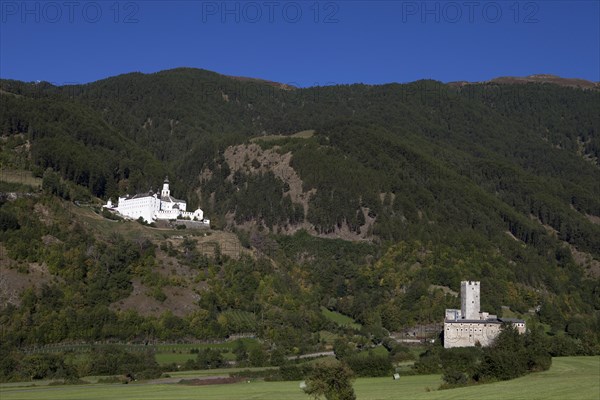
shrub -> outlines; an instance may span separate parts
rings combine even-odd
[[[305,392],[317,398],[323,394],[327,400],[355,400],[356,398],[352,384],[354,377],[352,370],[346,365],[342,363],[332,364],[319,363],[315,365],[313,369],[306,379],[306,385]]]
[[[133,353],[114,346],[98,348],[93,348],[90,357],[90,373],[97,375],[106,375],[125,374],[136,375],[142,379],[159,377],[161,373],[159,366],[154,357],[154,353],[150,351],[143,353]]]
[[[414,363],[414,367],[415,371],[419,374],[434,374],[442,372],[442,368],[440,356],[440,353],[444,351],[444,349],[440,347],[435,347],[427,350],[420,355],[419,359]]]
[[[347,357],[346,362],[351,369],[355,372],[357,376],[364,377],[378,377],[390,375],[393,369],[391,362],[388,356],[383,356],[370,354],[366,356],[359,354]]]

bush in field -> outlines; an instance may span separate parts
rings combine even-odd
[[[331,364],[320,363],[315,365],[313,369],[306,379],[306,385],[305,392],[317,399],[321,396],[325,396],[326,400],[355,400],[356,398],[352,384],[354,377],[354,373],[349,367],[342,363]]]
[[[414,360],[414,355],[410,351],[408,347],[397,342],[393,339],[389,337],[383,338],[382,344],[388,351],[392,361],[398,362],[401,361]]]
[[[547,370],[551,364],[551,357],[546,348],[543,341],[544,340],[543,333],[536,331],[531,331],[524,335],[519,334],[517,330],[512,325],[506,324],[494,342],[492,346],[483,349],[483,358],[479,367],[474,376],[475,380],[503,380],[512,379],[523,375],[529,372]]]
[[[481,347],[466,347],[464,348],[456,348],[446,349],[440,353],[440,360],[442,365],[443,375],[443,379],[447,385],[452,386],[463,385],[468,383],[476,373],[483,353]]]
[[[250,349],[248,357],[249,358],[249,362],[252,367],[256,367],[267,366],[269,359],[269,355],[261,346],[257,346]]]
[[[366,356],[360,354],[356,354],[346,358],[345,361],[351,369],[357,376],[364,377],[378,377],[391,375],[393,368],[390,359],[387,355],[379,355],[369,354]]]
[[[26,356],[21,360],[19,369],[22,371],[22,375],[32,380],[39,379],[64,379],[66,380],[77,379],[77,375],[73,366],[66,364],[64,358],[59,354],[45,354],[35,354]]]
[[[193,366],[194,369],[209,369],[220,368],[226,366],[226,363],[220,350],[216,349],[206,348],[198,351],[196,360]]]
[[[333,345],[333,349],[336,359],[342,360],[350,356],[354,351],[354,347],[349,344],[349,340],[345,337],[335,338]]]
[[[89,363],[89,373],[96,375],[105,375],[128,374],[142,379],[158,377],[162,374],[159,366],[155,359],[154,353],[151,351],[140,353],[129,352],[116,346],[108,346],[110,347],[95,348],[91,351]]]
[[[70,363],[65,360],[65,356],[61,353],[55,354],[41,353],[26,355],[17,351],[11,351],[6,347],[0,345],[0,382],[46,379],[62,379],[66,382],[74,382],[79,378],[75,367]]]
[[[439,346],[435,346],[428,349],[420,355],[418,360],[414,363],[414,367],[415,371],[419,374],[433,374],[440,373],[442,370],[441,358],[440,357],[441,353],[444,352],[444,348]]]
[[[287,381],[295,381],[300,380],[307,376],[311,374],[313,369],[313,365],[309,364],[303,364],[295,365],[285,365],[280,367],[279,370],[280,380]]]

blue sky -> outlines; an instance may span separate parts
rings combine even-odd
[[[14,1],[0,0],[0,77],[27,81],[44,80],[57,84],[82,83],[132,71],[153,72],[183,66],[207,69],[226,74],[261,78],[303,86],[361,82],[366,83],[406,82],[427,78],[448,82],[456,80],[480,81],[500,76],[520,76],[542,73],[600,81],[600,1],[399,1],[169,1]]]

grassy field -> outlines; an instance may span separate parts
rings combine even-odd
[[[357,330],[361,328],[361,325],[357,323],[350,317],[334,311],[329,310],[325,307],[321,307],[321,311],[324,316],[328,319],[336,323],[341,326],[345,326],[350,327]]]
[[[328,331],[324,331],[324,330],[319,332],[320,338],[321,340],[330,345],[331,345],[335,342],[334,341],[340,336],[336,334]]]
[[[170,377],[177,378],[187,379],[195,377],[215,376],[226,375],[237,372],[242,371],[261,371],[275,369],[278,367],[237,367],[235,368],[224,368],[208,370],[184,371],[180,371],[172,372],[168,373]]]
[[[488,400],[519,399],[528,400],[545,399],[568,400],[572,399],[593,400],[600,400],[600,357],[567,357],[554,359],[552,368],[548,371],[529,375],[512,381],[441,391],[435,390],[441,382],[440,377],[436,375],[402,377],[398,382],[388,378],[368,378],[358,379],[354,386],[358,399],[365,400],[409,399],[420,400]],[[0,391],[0,399],[5,400],[34,400],[38,399],[59,400],[79,399],[94,400],[114,399],[141,400],[191,399],[220,400],[263,399],[267,400],[298,399],[306,400],[310,398],[300,390],[298,382],[268,382],[256,381],[248,383],[240,383],[227,385],[189,386],[174,384],[149,385],[149,384],[65,386],[43,387],[27,387],[1,386]],[[227,373],[231,370],[212,370],[211,374]],[[181,377],[186,375],[172,374]]]
[[[3,400],[28,399],[69,400],[73,399],[102,400],[124,399],[131,400],[164,400],[175,399],[186,400],[190,399],[219,400],[263,399],[268,400],[292,400],[296,399],[309,400],[308,396],[299,388],[299,382],[269,382],[257,381],[225,385],[189,386],[174,384],[152,385],[138,384],[124,385],[120,384],[112,385],[99,385],[48,387],[9,388],[0,390],[0,396]],[[440,384],[439,376],[418,376],[404,382],[400,381],[394,381],[388,378],[369,378],[356,380],[355,387],[358,399],[388,399],[399,398],[399,393],[403,393],[403,398],[409,398],[416,392],[424,392],[426,387],[435,388]]]
[[[387,356],[389,353],[387,349],[384,346],[380,345],[366,350],[364,350],[358,353],[361,356],[367,357],[370,353],[376,356]]]
[[[155,356],[157,362],[162,365],[174,363],[179,364],[184,364],[188,360],[192,360],[196,359],[196,354],[192,354],[185,352],[187,353],[157,353]],[[228,357],[223,357],[226,359]]]
[[[315,132],[314,130],[305,130],[289,135],[265,135],[253,138],[249,140],[254,143],[260,141],[265,141],[265,142],[284,139],[293,138],[307,139],[313,137]]]
[[[238,341],[242,341],[246,346],[248,350],[260,344],[256,339],[249,338],[237,339],[239,340],[220,343],[198,343],[176,344],[164,344],[145,346],[140,344],[136,345],[128,344],[95,345],[95,347],[110,346],[118,347],[133,352],[154,349],[156,359],[159,364],[167,364],[174,363],[183,364],[188,360],[196,359],[197,355],[191,352],[192,349],[202,350],[208,348],[221,350],[223,355],[224,360],[229,361],[236,360],[233,351]],[[83,355],[89,352],[93,346],[88,344],[81,344],[79,345],[60,345],[49,347],[40,348],[38,352],[42,352],[57,353],[67,351],[73,351]]]
[[[156,359],[159,364],[164,364],[175,363],[182,364],[189,360],[196,359],[197,355],[189,352],[193,349],[201,350],[206,348],[222,350],[223,359],[227,361],[231,361],[235,360],[235,355],[233,354],[233,350],[236,344],[236,340],[231,342],[215,344],[193,344],[171,345],[162,345],[156,346]],[[258,345],[257,341],[253,339],[241,339],[245,344],[248,349],[250,349]]]
[[[498,400],[502,399],[523,400],[561,399],[568,400],[575,399],[596,400],[600,399],[600,357],[568,357],[554,358],[552,368],[548,371],[532,374],[514,380],[485,385],[441,391],[426,394],[422,393],[411,397],[416,400]]]
[[[12,183],[16,183],[33,187],[33,188],[37,188],[41,187],[42,182],[41,178],[34,177],[30,171],[20,170],[16,170],[0,169],[0,181]]]

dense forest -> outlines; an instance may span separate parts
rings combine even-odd
[[[2,128],[3,135],[27,134],[31,143],[31,166],[43,170],[49,167],[66,179],[88,188],[96,196],[105,198],[128,191],[145,191],[159,184],[162,174],[176,175],[174,191],[186,193],[193,206],[197,203],[196,188],[205,194],[200,203],[217,218],[233,212],[237,223],[257,218],[266,226],[309,223],[318,233],[329,233],[344,225],[357,232],[364,228],[366,210],[375,221],[370,233],[386,240],[402,240],[411,226],[427,224],[441,226],[478,231],[489,237],[501,227],[527,243],[542,240],[539,222],[557,231],[560,239],[597,254],[600,228],[585,218],[600,215],[598,168],[600,122],[597,113],[600,93],[545,84],[486,85],[458,88],[432,81],[377,86],[355,85],[286,90],[258,81],[240,81],[202,70],[180,69],[147,75],[129,74],[85,85],[59,87],[2,80],[3,95]],[[279,140],[276,151],[293,153],[291,164],[299,175],[305,192],[315,189],[304,217],[298,211],[299,206],[286,199],[284,183],[271,176],[234,176],[222,155],[225,148],[264,134],[288,134],[312,128],[317,134],[308,140]],[[201,171],[209,170],[211,179],[200,179]],[[276,206],[268,201],[283,192]]]
[[[379,342],[389,332],[441,321],[445,307],[456,307],[461,279],[482,281],[482,309],[498,315],[508,311],[543,323],[551,334],[567,338],[575,354],[595,353],[600,350],[600,168],[600,92],[541,83],[449,85],[434,81],[374,86],[350,85],[298,89],[192,69],[179,69],[151,74],[131,73],[83,85],[60,86],[0,80],[0,158],[3,170],[26,170],[43,180],[41,193],[26,185],[2,184],[2,192],[34,192],[16,200],[0,199],[0,236],[5,266],[25,273],[31,265],[45,265],[53,279],[37,287],[28,287],[0,310],[4,350],[60,341],[212,339],[250,331],[289,354],[319,348],[319,331],[352,334],[323,317],[322,307],[350,316],[362,326],[360,333]],[[234,232],[248,252],[236,259],[219,253],[209,257],[198,251],[192,234],[177,248],[167,240],[130,238],[99,231],[68,213],[68,204],[90,203],[93,208],[110,197],[157,188],[165,174],[171,178],[173,192],[204,209],[215,230]],[[195,311],[182,316],[167,312],[157,317],[117,311],[111,306],[131,295],[135,279],[141,280],[158,300],[165,301],[164,287],[181,285],[176,278],[164,280],[154,272],[167,256],[195,272],[192,287],[199,295]]]

